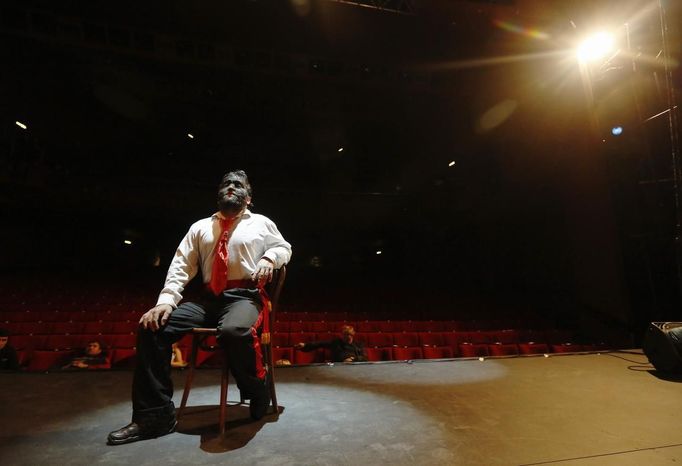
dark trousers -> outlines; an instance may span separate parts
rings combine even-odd
[[[134,374],[132,393],[133,409],[133,420],[137,422],[173,414],[175,409],[172,402],[173,386],[171,375],[171,345],[195,327],[219,328],[218,343],[226,349],[231,371],[244,398],[251,398],[251,394],[264,387],[262,360],[256,327],[260,325],[261,300],[257,289],[243,289],[239,288],[225,291],[217,297],[211,295],[200,302],[188,302],[180,304],[171,314],[167,322],[162,328],[155,332],[139,328],[137,340],[137,362]]]

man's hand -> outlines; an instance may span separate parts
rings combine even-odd
[[[305,343],[301,342],[297,343],[293,346],[296,349],[303,349],[305,345]]]
[[[352,356],[347,358],[342,362],[351,363],[349,362],[354,362],[355,358]]]
[[[252,279],[258,282],[258,287],[262,286],[266,283],[269,283],[272,279],[274,267],[274,263],[269,259],[264,257],[259,260],[256,266],[256,270],[251,275]]]
[[[139,322],[145,329],[149,329],[153,331],[157,331],[162,326],[166,323],[173,309],[173,307],[169,304],[160,304],[146,312],[141,318]]]
[[[75,360],[72,364],[73,367],[82,368],[87,368],[88,366],[88,364],[87,364],[81,360]]]

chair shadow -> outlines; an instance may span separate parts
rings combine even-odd
[[[178,424],[176,431],[183,434],[200,436],[200,449],[210,453],[222,453],[239,449],[247,445],[263,427],[267,423],[277,422],[285,408],[280,405],[277,413],[268,412],[260,421],[251,420],[248,404],[242,404],[234,403],[227,406],[227,415],[226,430],[224,435],[220,436],[218,423],[219,413],[219,405],[205,405],[186,407],[182,417]]]
[[[682,374],[678,373],[663,372],[653,369],[655,370],[649,370],[648,372],[659,379],[662,380],[671,382],[682,383]]]

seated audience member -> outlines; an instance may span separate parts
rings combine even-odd
[[[9,371],[18,370],[19,366],[17,354],[16,350],[9,344],[9,332],[5,329],[0,329],[0,370]]]
[[[352,326],[345,325],[341,329],[341,337],[328,341],[322,341],[305,343],[299,342],[293,347],[303,351],[311,351],[321,347],[330,349],[333,362],[358,362],[367,361],[363,345],[354,341],[355,332]]]
[[[185,361],[184,361],[182,353],[176,341],[172,346],[171,363],[171,367],[180,368],[186,367],[189,364]]]
[[[103,350],[99,341],[90,341],[81,353],[81,354],[73,358],[67,365],[62,368],[66,369],[68,368],[85,369],[109,369],[111,366],[105,350]]]

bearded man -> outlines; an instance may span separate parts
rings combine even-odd
[[[108,443],[112,446],[165,435],[175,430],[176,422],[170,366],[172,344],[194,328],[215,326],[219,331],[218,342],[226,348],[232,373],[244,398],[250,400],[250,415],[257,420],[263,417],[269,404],[269,394],[259,341],[257,335],[262,321],[260,288],[272,278],[273,270],[286,264],[291,256],[291,245],[285,241],[274,223],[265,216],[250,212],[252,191],[245,171],[235,170],[224,175],[218,189],[218,212],[193,224],[180,244],[170,265],[164,287],[160,294],[156,305],[141,317],[137,341],[137,362],[134,374],[132,392],[133,415],[131,423],[109,434]],[[183,289],[201,269],[205,288],[202,298],[196,302],[181,302]]]

